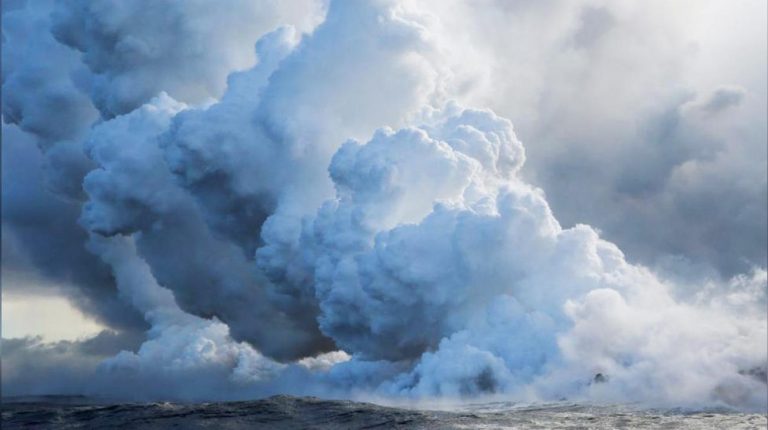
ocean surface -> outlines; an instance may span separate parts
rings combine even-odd
[[[426,410],[388,407],[362,402],[330,400],[308,397],[277,396],[254,401],[188,404],[178,403],[148,403],[96,404],[88,398],[51,396],[31,398],[5,398],[2,403],[2,429],[234,429],[618,429],[767,429],[768,419],[764,414],[735,413],[724,410],[691,411],[673,410],[645,410],[628,406],[589,406],[581,404],[561,403],[534,405],[518,405],[504,402],[467,404],[445,410]]]

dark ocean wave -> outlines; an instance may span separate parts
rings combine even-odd
[[[694,411],[672,410],[668,411],[648,410],[615,406],[591,406],[575,404],[555,404],[524,406],[505,403],[491,403],[467,405],[449,410],[421,410],[380,406],[375,404],[340,400],[326,400],[309,397],[276,396],[254,401],[186,404],[180,403],[141,403],[105,404],[83,397],[48,397],[4,399],[2,406],[2,429],[168,429],[387,429],[602,429],[626,428],[703,429],[765,429],[768,425],[766,415],[737,413],[724,410]]]

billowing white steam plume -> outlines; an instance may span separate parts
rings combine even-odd
[[[675,286],[644,267],[627,262],[622,252],[586,224],[562,228],[541,191],[520,177],[526,154],[509,121],[486,109],[472,109],[447,100],[460,92],[473,67],[460,68],[440,41],[437,18],[395,1],[333,1],[316,29],[320,7],[234,1],[225,8],[209,2],[138,1],[34,3],[6,12],[13,25],[48,26],[51,32],[28,33],[37,47],[29,57],[4,46],[3,119],[36,136],[47,157],[49,189],[81,206],[80,224],[87,232],[87,248],[112,270],[116,294],[151,325],[145,342],[134,352],[124,351],[102,362],[85,392],[142,398],[236,398],[280,392],[357,396],[452,398],[489,395],[528,400],[579,399],[683,405],[721,404],[760,410],[767,402],[766,269],[700,287],[698,293],[680,300]],[[24,32],[12,27],[8,39]],[[55,56],[42,61],[43,49]]]

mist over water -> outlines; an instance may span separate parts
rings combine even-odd
[[[470,51],[450,27],[458,17],[431,3],[332,0],[329,4],[233,1],[225,8],[208,1],[48,2],[3,3],[3,137],[23,134],[36,147],[37,187],[3,176],[3,277],[32,270],[63,285],[60,293],[110,329],[93,339],[50,344],[32,338],[3,340],[3,395],[83,394],[116,400],[234,401],[283,393],[386,402],[580,402],[579,404],[630,404],[644,407],[765,411],[768,406],[767,281],[764,244],[766,175],[752,161],[764,153],[764,124],[740,120],[765,111],[764,75],[752,89],[718,84],[710,96],[689,96],[652,125],[648,145],[676,139],[668,151],[650,154],[635,140],[626,140],[629,154],[616,154],[624,141],[595,150],[553,147],[551,154],[535,141],[523,142],[515,120],[498,112],[520,113],[528,136],[540,137],[542,145],[568,138],[538,131],[521,109],[483,101],[512,84],[489,72],[513,67],[490,55],[494,41]],[[541,13],[570,29],[568,52],[612,49],[595,43],[628,13],[624,2],[599,7],[574,2],[550,12],[545,5],[514,12],[522,27]],[[585,201],[595,181],[593,209],[618,243],[604,239],[600,229],[574,220],[568,200]],[[576,183],[571,164],[583,157],[617,176],[597,179],[589,174]],[[573,131],[572,140],[593,138],[548,110],[540,112],[549,128]],[[706,206],[713,203],[701,195],[702,180],[724,187],[712,206],[731,205],[732,218]],[[565,97],[556,81],[535,103],[525,93],[504,103],[548,105],[550,97]],[[728,258],[718,257],[720,242],[700,243],[701,237],[715,240],[711,221],[726,226]],[[661,241],[655,232],[688,219],[677,244]],[[632,238],[646,228],[659,260]],[[675,74],[650,65],[641,83]],[[24,162],[18,145],[3,146],[4,159]],[[554,173],[569,177],[552,187],[558,203],[550,205],[548,184]],[[560,223],[552,207],[561,207],[571,221]],[[714,216],[698,223],[691,210]],[[639,171],[626,169],[626,159],[637,160]],[[51,237],[64,238],[65,246],[51,246]],[[745,110],[737,119],[727,117],[731,109]],[[604,203],[611,191],[623,196]],[[636,256],[622,252],[623,240]]]

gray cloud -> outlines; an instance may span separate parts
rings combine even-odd
[[[93,380],[95,369],[101,361],[122,351],[137,349],[143,340],[142,334],[116,332],[105,330],[92,337],[75,341],[62,341],[47,343],[38,337],[2,339],[2,391],[4,396],[64,394],[76,395],[87,392]]]
[[[3,289],[24,293],[20,289],[34,283],[35,277],[41,277],[48,282],[39,284],[51,285],[60,294],[64,294],[80,309],[106,325],[120,329],[144,330],[146,324],[135,311],[118,298],[111,270],[85,249],[86,232],[77,224],[80,213],[79,204],[52,196],[43,188],[42,156],[29,137],[13,127],[3,126],[2,161],[3,186],[2,201],[2,255]]]
[[[47,30],[52,1],[18,3],[17,7],[3,9],[2,94],[3,122],[16,124],[23,130],[36,136],[40,145],[45,149],[59,141],[80,138],[97,115],[86,95],[82,93],[76,84],[76,77],[88,72],[80,62],[76,53],[58,43]]]
[[[280,23],[294,23],[306,25],[302,16],[321,12],[310,1],[289,4],[267,1],[260,2],[229,0],[223,4],[216,4],[205,1],[179,3],[172,1],[119,2],[111,1],[60,3],[52,13],[52,32],[58,41],[81,52],[83,62],[94,75],[87,88],[95,105],[105,118],[129,112],[163,91],[184,102],[199,103],[221,96],[226,84],[226,77],[231,71],[250,67],[254,61],[252,46],[257,38]]]
[[[281,359],[300,358],[328,348],[333,344],[320,335],[316,327],[312,303],[293,302],[287,297],[270,297],[266,289],[268,283],[254,269],[240,249],[234,244],[215,238],[206,226],[194,201],[174,180],[164,161],[158,137],[169,124],[171,117],[185,106],[163,96],[129,114],[106,121],[94,128],[86,144],[89,155],[100,167],[87,175],[83,183],[90,200],[84,206],[81,222],[90,231],[101,236],[137,235],[137,250],[151,267],[153,275],[161,285],[173,291],[179,304],[188,312],[208,318],[216,316],[230,326],[235,338],[248,340],[265,353]]]
[[[714,117],[713,105],[723,100],[722,93],[739,94],[719,89],[702,101],[673,102],[666,110],[649,117],[616,151],[567,149],[540,157],[535,176],[543,183],[555,211],[566,224],[590,221],[601,228],[607,237],[622,245],[630,257],[648,264],[656,264],[666,256],[680,256],[693,262],[712,266],[726,277],[765,265],[766,253],[764,243],[768,238],[766,226],[766,182],[756,161],[767,154],[757,143],[764,131],[731,131],[738,141],[716,129],[729,126],[729,118]],[[591,148],[582,139],[566,142],[566,148]]]
[[[738,87],[722,87],[716,89],[701,106],[701,109],[710,113],[717,113],[730,107],[734,107],[740,104],[746,95],[746,91],[742,88]]]
[[[747,71],[766,63],[739,55],[734,69],[707,69],[706,79],[690,71],[723,54],[684,22],[682,5],[660,14],[662,2],[641,10],[629,3],[536,2],[484,8],[456,1],[450,7],[377,0],[333,2],[315,29],[318,4],[303,14],[292,8],[221,10],[196,2],[156,10],[157,4],[59,3],[49,16],[50,4],[6,11],[13,66],[3,70],[4,110],[14,167],[2,173],[17,182],[3,192],[3,270],[16,276],[45,276],[72,286],[67,294],[82,308],[121,330],[130,342],[101,335],[93,340],[49,345],[31,339],[11,342],[9,368],[15,393],[36,370],[58,382],[28,384],[29,390],[83,391],[135,398],[235,398],[278,392],[411,397],[465,397],[501,393],[514,399],[582,399],[761,409],[765,403],[764,383],[746,374],[766,366],[764,311],[765,303],[765,101],[755,95],[766,82]],[[62,68],[42,67],[43,55],[19,56],[22,36],[36,26],[53,31],[34,36],[40,46],[56,48]],[[84,108],[88,115],[60,118],[51,91]],[[24,79],[50,76],[56,91]],[[80,379],[54,378],[56,363]],[[605,384],[588,383],[596,372],[611,375]],[[144,341],[136,349],[135,335],[149,326]],[[54,123],[72,119],[73,128],[57,130]],[[129,348],[105,359],[102,355],[122,345]],[[665,269],[661,276],[634,261]]]
[[[494,65],[474,72],[479,78],[463,97],[473,103],[483,103],[513,120],[530,156],[523,174],[546,191],[557,217],[566,225],[589,222],[624,249],[631,260],[655,267],[661,261],[679,260],[704,267],[713,267],[723,278],[766,264],[766,230],[765,142],[768,137],[765,124],[766,60],[753,53],[766,51],[763,15],[765,4],[750,1],[735,7],[717,4],[649,2],[640,8],[630,2],[538,2],[497,9],[468,6],[458,0],[451,8],[432,8],[449,25],[466,25],[469,30],[452,39],[455,55]]]

